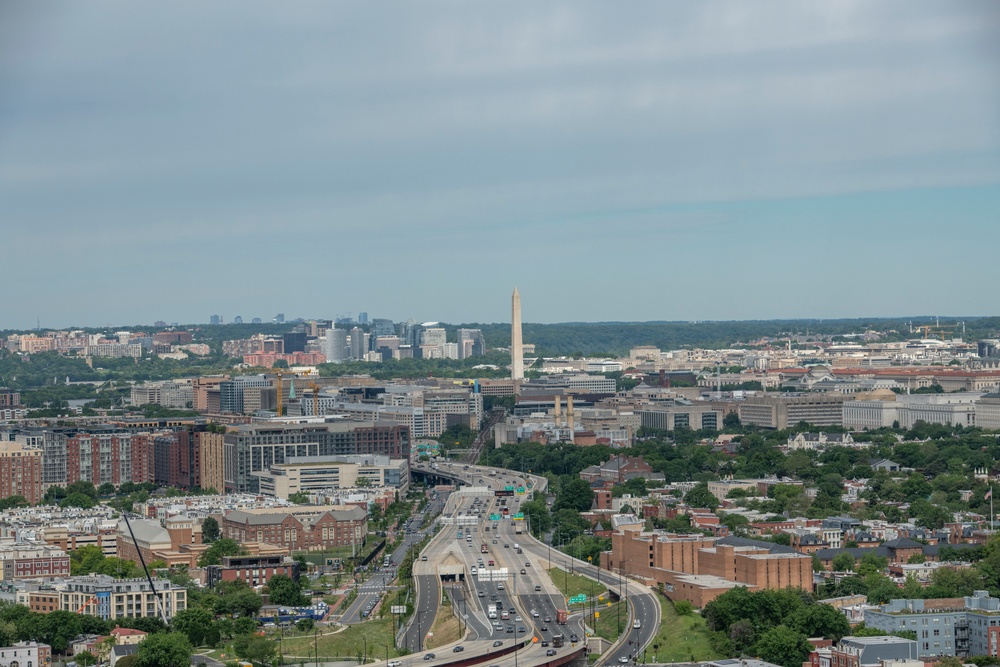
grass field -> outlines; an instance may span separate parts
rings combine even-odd
[[[565,598],[581,594],[586,594],[589,600],[594,596],[601,596],[605,594],[607,590],[605,586],[590,579],[576,574],[571,574],[560,568],[550,568],[548,573],[552,581],[563,594]],[[582,608],[582,605],[574,605],[572,609]]]
[[[428,637],[426,644],[426,649],[431,649],[451,643],[460,639],[460,623],[458,618],[454,615],[452,605],[450,600],[444,600],[432,626],[431,632],[432,636]]]
[[[679,616],[671,602],[662,597],[658,596],[661,604],[662,620],[658,633],[646,651],[648,662],[657,662],[685,662],[717,660],[722,657],[712,650],[709,631],[703,618],[699,615]]]
[[[321,634],[315,639],[320,659],[342,657],[354,659],[364,654],[366,640],[369,659],[385,660],[387,648],[389,658],[404,655],[394,648],[393,623],[391,618],[377,620],[375,619],[348,627],[342,631],[330,634]],[[281,648],[288,661],[294,658],[310,659],[314,654],[314,638],[312,633],[294,638],[284,637]]]

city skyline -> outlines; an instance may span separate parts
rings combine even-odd
[[[512,283],[531,296],[530,322],[659,321],[898,316],[933,311],[989,314],[980,289],[994,278],[987,262],[968,261],[970,250],[1000,246],[1000,46],[1000,6],[992,2],[916,2],[815,4],[788,2],[648,3],[623,12],[608,3],[560,2],[521,7],[394,4],[391,23],[375,7],[305,2],[293,14],[262,3],[216,3],[196,9],[171,3],[139,9],[130,3],[23,5],[6,12],[1,23],[0,218],[4,220],[4,268],[19,288],[5,291],[2,326],[20,329],[155,322],[201,323],[211,313],[300,317],[356,303],[395,321],[430,316],[449,322],[504,322]]]

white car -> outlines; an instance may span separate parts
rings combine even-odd
[[[636,619],[633,624],[633,628],[636,629],[642,628],[641,627],[641,625],[640,620]]]
[[[625,656],[621,656],[618,660],[619,663],[626,664],[629,662],[629,658]]]

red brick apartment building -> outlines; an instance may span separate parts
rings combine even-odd
[[[225,515],[220,526],[223,535],[241,542],[263,542],[280,546],[291,551],[322,550],[337,546],[362,545],[366,536],[368,518],[365,510],[355,506],[300,506],[291,508],[287,507],[234,510]]]

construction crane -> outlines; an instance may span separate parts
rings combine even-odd
[[[279,370],[274,370],[277,380],[277,415],[280,419],[282,415],[283,405],[283,380],[284,374]]]
[[[312,389],[313,393],[313,416],[318,416],[319,414],[318,393],[319,395],[320,386],[314,382],[310,382],[308,386]]]
[[[97,596],[93,596],[85,602],[76,610],[75,614],[81,614],[85,608],[92,604],[97,602],[98,600]]]

